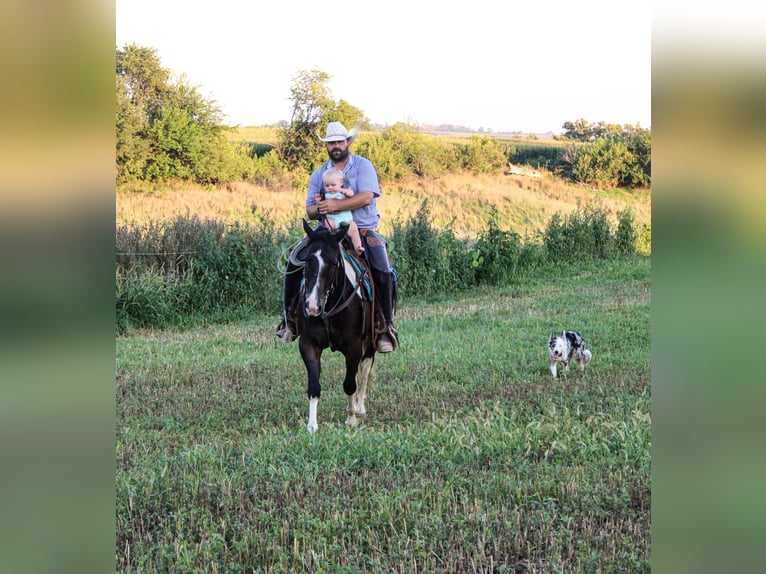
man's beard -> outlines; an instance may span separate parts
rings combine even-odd
[[[346,160],[348,156],[349,152],[348,148],[344,149],[338,149],[336,148],[329,152],[329,156],[331,160],[335,163],[341,162]]]

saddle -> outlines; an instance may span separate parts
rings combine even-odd
[[[356,273],[357,283],[361,285],[363,294],[368,301],[372,302],[372,316],[370,320],[372,324],[373,342],[377,343],[378,336],[385,333],[390,335],[388,328],[379,303],[369,264],[364,256],[357,255],[349,238],[345,237],[340,244],[342,257],[351,264]],[[296,297],[293,307],[288,314],[294,318],[299,311],[299,301]],[[296,339],[300,334],[300,322],[293,320],[297,328]]]

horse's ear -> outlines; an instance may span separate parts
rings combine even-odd
[[[306,220],[302,218],[303,226],[304,230],[306,234],[310,236],[312,234],[313,230]]]

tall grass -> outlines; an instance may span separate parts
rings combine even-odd
[[[190,317],[231,320],[258,311],[279,313],[282,278],[278,265],[292,243],[303,235],[287,234],[267,218],[250,225],[225,225],[215,221],[202,222],[195,216],[189,218],[178,217],[170,224],[117,227],[117,326],[119,333],[134,328],[188,323]],[[568,263],[595,258],[604,259],[636,253],[636,232],[630,210],[623,212],[614,231],[608,220],[611,214],[594,205],[580,209],[567,219],[555,214],[541,238],[523,241],[517,233],[500,229],[497,210],[493,209],[487,225],[476,240],[459,240],[451,228],[440,228],[434,224],[428,199],[423,201],[415,217],[395,220],[388,250],[397,271],[399,291],[403,296],[445,294],[481,285],[512,284],[544,263]]]
[[[497,220],[501,228],[518,233],[523,239],[543,231],[553,213],[569,214],[577,210],[580,205],[597,202],[614,215],[631,206],[637,226],[651,223],[651,192],[647,190],[596,190],[570,184],[548,174],[539,179],[513,175],[451,173],[435,178],[406,178],[393,182],[383,182],[377,206],[381,215],[380,230],[385,235],[390,234],[397,218],[405,219],[416,215],[424,198],[428,199],[434,223],[441,227],[450,226],[458,238],[475,238],[485,226],[493,208],[497,209]],[[191,213],[202,219],[212,219],[234,223],[254,222],[265,216],[279,226],[289,226],[305,214],[305,187],[294,189],[290,178],[271,178],[268,185],[242,182],[231,183],[217,188],[206,188],[184,184],[163,190],[155,190],[148,185],[131,191],[119,190],[116,196],[116,220],[119,225],[144,224],[169,220]],[[616,217],[609,222],[616,225]]]
[[[377,360],[377,378],[368,396],[368,421],[358,429],[344,428],[345,398],[341,387],[343,357],[328,352],[324,359],[318,434],[306,434],[305,374],[296,345],[276,345],[273,336],[273,316],[256,315],[238,323],[181,330],[147,331],[117,338],[116,557],[119,572],[428,572],[457,574],[471,572],[649,572],[650,464],[649,261],[642,257],[574,262],[567,269],[545,266],[511,286],[473,289],[461,295],[442,296],[437,304],[416,298],[403,299],[398,320],[401,348]],[[550,329],[578,328],[595,354],[585,373],[574,371],[553,382],[548,369],[546,342]]]

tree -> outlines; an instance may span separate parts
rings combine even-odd
[[[117,181],[186,179],[201,183],[212,183],[240,178],[252,171],[252,164],[245,151],[229,143],[226,137],[231,128],[223,124],[221,113],[215,102],[202,97],[196,87],[189,84],[183,76],[173,81],[170,71],[162,68],[155,49],[133,45],[117,50],[116,61],[116,139]]]
[[[155,50],[135,45],[130,45],[116,52],[116,145],[117,179],[121,181],[143,179],[143,172],[150,155],[150,144],[147,133],[149,127],[158,114],[166,95],[171,73],[161,67]]]
[[[578,148],[575,153],[572,169],[572,176],[574,180],[599,187],[613,187],[619,184],[623,175],[633,159],[625,143],[621,139],[602,137],[593,142]]]
[[[595,124],[589,122],[584,119],[579,119],[573,122],[569,121],[565,122],[562,127],[565,129],[564,137],[573,140],[583,142],[591,142],[602,137],[610,136],[617,137],[623,135],[623,128],[617,124],[611,124],[601,121]]]
[[[325,151],[318,137],[330,122],[339,121],[349,129],[354,126],[361,127],[369,126],[369,122],[360,109],[343,100],[336,103],[327,84],[330,78],[329,73],[315,69],[298,71],[293,77],[290,92],[293,105],[290,124],[282,130],[278,151],[280,158],[289,168],[309,172],[325,159]]]
[[[569,121],[564,123],[565,137],[574,142],[564,150],[562,161],[562,172],[576,181],[599,186],[643,187],[651,186],[651,134],[650,130],[628,124],[622,126],[601,122],[593,124],[581,119],[573,122]]]
[[[278,146],[278,151],[281,159],[291,169],[299,169],[309,172],[322,160],[322,146],[317,137],[320,121],[329,109],[335,108],[327,83],[330,77],[328,73],[318,70],[304,70],[297,73],[293,76],[290,90],[293,106],[290,125],[282,131],[281,140]]]

